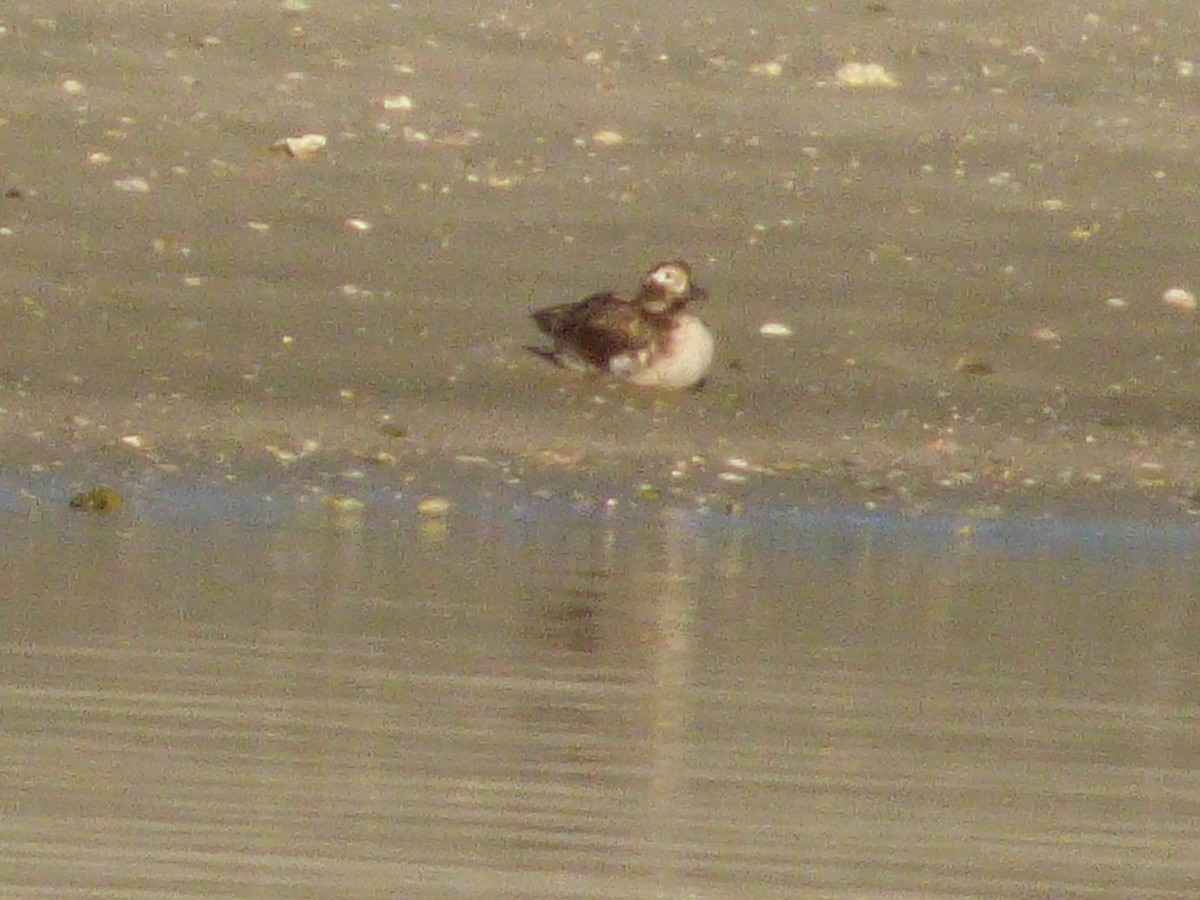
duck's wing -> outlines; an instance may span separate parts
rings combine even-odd
[[[540,329],[554,340],[557,348],[571,353],[598,368],[606,368],[609,360],[617,354],[638,350],[652,343],[655,335],[641,313],[640,307],[612,293],[597,293],[575,303],[561,304],[534,311],[531,315]]]

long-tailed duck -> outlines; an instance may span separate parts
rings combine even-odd
[[[657,264],[643,276],[638,294],[631,299],[607,292],[594,294],[578,302],[561,304],[537,310],[530,314],[541,331],[554,340],[553,350],[535,351],[567,368],[605,371],[614,377],[637,385],[670,389],[688,388],[700,383],[710,366],[714,351],[714,338],[702,320],[687,310],[689,302],[704,298],[705,292],[694,284],[688,263],[677,260]]]

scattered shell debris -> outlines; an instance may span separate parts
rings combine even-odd
[[[171,236],[155,236],[151,242],[151,247],[156,254],[163,255],[168,254],[177,255],[181,257],[187,257],[191,255],[192,249],[188,246],[181,244],[178,239]]]
[[[149,193],[151,189],[148,179],[138,176],[131,176],[114,180],[113,185],[119,190],[132,193],[145,194]]]
[[[777,59],[752,65],[746,70],[752,75],[763,77],[779,77],[783,71],[782,59]]]
[[[351,514],[358,513],[364,510],[365,504],[359,499],[353,497],[337,496],[328,496],[322,499],[322,503],[327,507],[336,512],[342,514]]]
[[[746,459],[741,457],[732,457],[725,460],[725,466],[731,469],[758,474],[771,474],[773,471],[770,467],[753,463]]]
[[[602,146],[609,147],[622,145],[625,141],[624,137],[620,132],[609,129],[603,129],[596,132],[592,135],[593,142]]]
[[[274,444],[265,445],[264,449],[274,457],[276,461],[282,464],[289,464],[314,453],[320,448],[320,443],[313,439],[306,439],[301,444],[301,449],[296,451],[280,447]]]
[[[453,505],[451,501],[446,498],[436,496],[424,498],[419,501],[417,508],[419,513],[424,516],[436,517],[446,515],[451,509]]]
[[[124,436],[120,439],[122,444],[134,449],[142,449],[145,444],[144,438],[140,435],[133,434]]]
[[[519,176],[495,174],[490,175],[485,178],[475,173],[467,174],[465,179],[468,183],[477,184],[484,184],[494,189],[506,189],[510,188],[520,181]]]
[[[457,454],[454,458],[455,462],[467,465],[491,465],[493,461],[484,456],[475,454]]]
[[[1112,309],[1124,309],[1128,307],[1128,302],[1125,298],[1119,297],[1110,297],[1105,300],[1105,305]]]
[[[870,88],[874,89],[883,88],[889,89],[898,87],[899,83],[883,66],[877,63],[868,63],[850,62],[842,65],[835,71],[835,80],[841,86],[853,88]]]
[[[393,454],[386,451],[378,450],[366,453],[362,457],[363,461],[379,466],[394,466],[397,462],[397,457]]]
[[[290,463],[296,461],[300,455],[292,451],[280,448],[274,445],[268,445],[264,448],[280,463]]]
[[[327,139],[325,135],[314,133],[309,133],[300,136],[283,138],[273,143],[269,149],[278,152],[285,152],[293,158],[305,158],[313,155],[326,147]]]
[[[1164,476],[1165,466],[1160,462],[1147,460],[1139,465],[1135,474],[1135,483],[1140,487],[1160,487],[1166,485],[1166,480]]]
[[[371,230],[372,224],[365,219],[356,217],[350,217],[345,220],[346,226],[355,231],[364,232]]]
[[[1169,306],[1179,309],[1190,311],[1196,309],[1197,303],[1195,294],[1189,290],[1181,287],[1173,287],[1166,290],[1162,295],[1162,302]]]
[[[1046,326],[1040,326],[1035,328],[1031,332],[1031,337],[1034,341],[1047,344],[1057,348],[1062,346],[1062,338],[1060,333],[1052,327]]]
[[[62,91],[69,96],[78,96],[84,93],[86,89],[84,84],[80,81],[76,79],[66,79],[61,84]]]
[[[760,335],[771,337],[789,337],[794,334],[793,329],[789,326],[785,324],[777,322],[768,322],[760,326],[759,331]]]
[[[411,97],[405,94],[400,94],[384,98],[382,104],[384,109],[390,111],[408,111],[413,109],[414,105]]]
[[[536,458],[543,463],[558,466],[570,466],[580,464],[585,458],[585,453],[581,450],[568,451],[555,449],[542,449],[537,452]]]
[[[124,502],[122,495],[110,486],[100,485],[91,490],[77,493],[70,498],[70,508],[102,513],[115,513],[120,511]]]

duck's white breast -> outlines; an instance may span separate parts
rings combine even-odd
[[[715,343],[711,332],[698,317],[685,313],[678,316],[667,345],[661,351],[650,356],[645,367],[629,373],[628,381],[637,385],[670,389],[681,389],[693,386],[703,378],[713,359]]]

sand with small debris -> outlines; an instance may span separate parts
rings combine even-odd
[[[644,7],[335,4],[75,3],[46,1],[0,12],[0,139],[3,143],[0,444],[11,471],[100,477],[154,472],[236,479],[250,472],[384,485],[411,480],[415,462],[489,472],[502,481],[650,484],[697,497],[751,495],[786,504],[833,492],[855,503],[1191,514],[1200,482],[1196,313],[1163,297],[1195,287],[1194,186],[1200,179],[1193,66],[1196,26],[1166,2],[1088,12],[1073,4],[1015,4],[971,22],[949,7],[860,4],[834,8]],[[527,310],[602,289],[628,289],[653,261],[685,256],[712,297],[702,311],[719,338],[715,368],[702,392],[656,395],[556,370],[525,350],[536,338]],[[837,77],[847,62],[877,67],[893,82],[885,91]],[[308,135],[311,153],[271,153],[273,144]]]

